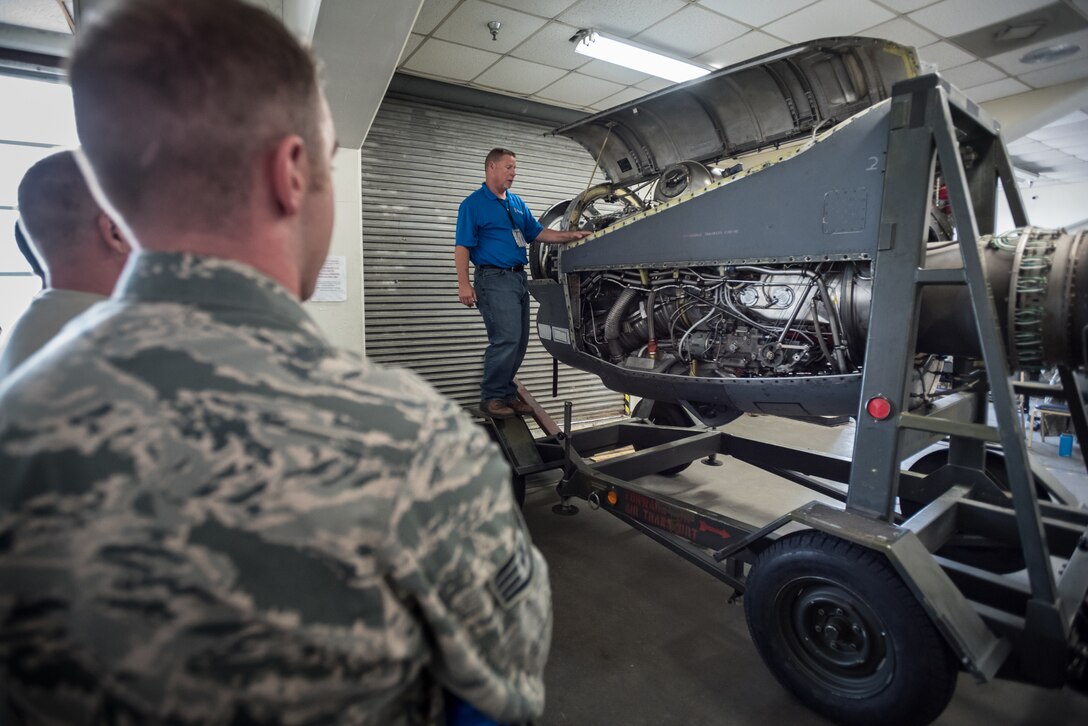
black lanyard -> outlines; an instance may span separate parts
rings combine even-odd
[[[513,218],[511,210],[509,204],[509,200],[501,200],[496,197],[496,201],[499,202],[506,212],[508,217],[510,220],[512,225],[512,229],[520,229]]]

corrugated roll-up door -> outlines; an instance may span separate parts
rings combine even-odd
[[[498,145],[516,152],[519,170],[513,189],[539,218],[553,203],[572,198],[588,186],[594,160],[580,147],[566,139],[544,135],[550,127],[403,100],[387,99],[379,110],[361,152],[366,354],[376,361],[412,368],[444,394],[464,405],[477,405],[486,333],[479,312],[459,304],[453,258],[456,218],[460,201],[484,182],[483,160],[490,149]],[[595,376],[560,365],[558,398],[551,398],[552,359],[536,339],[534,299],[529,350],[518,377],[558,422],[562,422],[562,401],[573,400],[575,421],[584,422],[622,415],[623,395],[605,388]]]

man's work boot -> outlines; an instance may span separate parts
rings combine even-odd
[[[483,406],[483,412],[489,416],[496,418],[509,418],[514,416],[514,411],[505,401],[498,399],[493,399],[485,402]]]
[[[533,412],[533,408],[528,404],[518,398],[509,398],[506,402],[510,409],[516,414],[520,416],[531,415]]]

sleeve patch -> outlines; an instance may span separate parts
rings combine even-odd
[[[498,601],[505,609],[509,609],[521,600],[533,578],[534,565],[530,546],[524,534],[519,532],[517,536],[517,544],[513,553],[510,557],[499,569],[489,582],[489,586]]]

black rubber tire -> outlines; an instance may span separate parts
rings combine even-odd
[[[761,657],[780,683],[810,708],[837,723],[862,726],[910,726],[930,723],[942,713],[953,695],[958,675],[957,661],[930,618],[884,556],[822,532],[806,531],[785,535],[759,556],[748,577],[744,601],[748,627]]]
[[[693,424],[690,418],[679,405],[655,400],[647,420],[656,425],[683,427],[689,427]],[[688,468],[692,462],[688,462],[661,470],[657,473],[664,476],[675,476]]]

